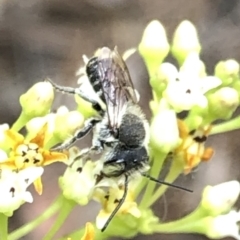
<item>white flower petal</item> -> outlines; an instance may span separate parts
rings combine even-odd
[[[8,155],[7,154],[4,150],[0,149],[0,163],[3,162],[4,162],[8,159]]]
[[[5,136],[4,132],[9,129],[9,125],[6,123],[4,124],[0,124],[0,142],[3,142],[5,138]]]
[[[227,237],[232,237],[238,240],[240,240],[239,229],[238,223],[240,220],[240,213],[233,210],[227,214],[223,215],[220,215],[215,218],[210,226],[208,231],[207,236],[211,238],[216,239]]]
[[[201,79],[200,78],[202,88],[201,86],[201,88],[203,93],[205,93],[212,89],[213,89],[221,85],[222,83],[222,82],[219,78],[212,76],[209,76],[205,77]]]
[[[25,202],[32,203],[33,202],[33,198],[30,192],[29,193],[28,191],[23,194],[23,199]]]
[[[18,178],[22,180],[23,181],[25,181],[27,187],[31,184],[38,178],[43,174],[44,170],[42,167],[28,167],[28,168],[21,170],[18,174]]]
[[[24,202],[32,202],[33,200],[31,193],[26,191],[26,188],[43,173],[43,168],[39,167],[32,167],[23,170],[19,172],[14,172],[8,169],[2,169],[1,173],[0,184],[0,212],[7,214],[5,215],[11,216],[15,210],[19,208]]]
[[[230,210],[237,200],[239,196],[240,192],[240,183],[237,181],[229,181],[231,182],[227,182],[214,186],[208,186],[204,189],[201,203],[204,208],[208,211],[210,215],[215,216],[226,212]]]
[[[71,199],[77,202],[82,205],[87,204],[91,197],[96,186],[96,179],[98,174],[99,176],[103,166],[103,163],[99,161],[87,161],[84,165],[82,159],[78,159],[78,155],[82,153],[75,147],[69,150],[70,155],[69,162],[71,163],[60,180],[60,185],[63,191],[64,196],[69,199]]]

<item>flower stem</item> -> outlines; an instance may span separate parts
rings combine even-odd
[[[214,125],[211,131],[211,135],[213,134],[217,134],[230,131],[235,130],[240,128],[240,116],[239,116],[235,118],[226,122],[220,124]]]
[[[55,222],[49,232],[44,236],[43,240],[49,240],[53,239],[54,236],[62,225],[74,207],[75,207],[76,203],[72,201],[65,198],[62,198],[59,215],[58,216]]]
[[[5,214],[1,213],[0,214],[0,239],[3,240],[8,240],[8,218]]]
[[[177,161],[173,159],[172,165],[167,176],[166,177],[164,181],[170,183],[174,182],[177,178],[182,172],[182,165]],[[145,207],[147,208],[149,207],[157,201],[165,192],[168,188],[168,186],[166,185],[161,185],[155,192],[153,195],[151,194],[149,199]]]
[[[60,140],[53,135],[51,138],[44,146],[45,149],[50,149],[54,146],[61,142],[61,140]]]
[[[199,232],[202,227],[202,225],[203,221],[206,216],[206,215],[203,210],[202,212],[200,207],[198,207],[198,208],[188,215],[178,220],[167,223],[157,224],[153,226],[154,232],[163,233],[195,233]]]
[[[154,157],[153,164],[151,167],[151,177],[156,178],[158,177],[165,159],[166,159],[167,153],[165,153],[154,150]],[[144,208],[148,205],[149,200],[151,197],[156,185],[156,182],[153,181],[149,181],[147,187],[140,204],[139,207]]]
[[[24,112],[21,112],[20,116],[18,118],[12,126],[11,129],[17,132],[23,128],[24,125],[25,127],[25,124],[31,119],[25,115]]]
[[[41,224],[43,222],[48,219],[53,215],[60,209],[62,201],[62,196],[61,196],[57,198],[50,207],[46,209],[44,213],[43,213],[38,217],[32,221],[23,226],[18,229],[14,231],[10,234],[8,239],[11,240],[13,240],[22,239],[20,238],[26,235]]]

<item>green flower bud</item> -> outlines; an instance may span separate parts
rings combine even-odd
[[[228,86],[234,82],[235,81],[239,80],[239,64],[236,60],[230,59],[226,61],[222,61],[218,63],[215,67],[215,76],[219,77],[222,80],[223,86]]]
[[[86,101],[79,96],[77,95],[75,95],[75,100],[77,104],[77,111],[78,111],[83,115],[85,119],[87,119],[93,116],[96,116],[97,114],[97,112],[93,109],[92,104]]]
[[[204,189],[200,206],[208,215],[212,216],[216,216],[229,212],[237,200],[239,196],[240,192],[240,185],[238,181],[229,181],[231,182],[227,182],[213,186],[208,186]]]
[[[55,120],[55,125],[54,136],[63,141],[70,137],[72,135],[80,128],[84,125],[84,118],[82,114],[77,111],[71,111],[64,114],[57,114]]]
[[[49,111],[52,105],[52,104],[54,97],[54,91],[52,85],[48,82],[39,82],[35,84],[27,91],[27,92],[20,97],[20,103],[22,107],[22,111],[26,117],[27,116],[30,119],[35,117],[42,116],[46,115]]]
[[[233,88],[239,93],[240,93],[240,82],[239,80],[237,81],[235,81],[232,85]],[[239,95],[239,103],[240,101],[240,94]]]
[[[168,109],[166,102],[163,98],[162,100],[158,112],[153,119],[150,129],[151,140],[152,146],[162,152],[167,153],[174,149],[178,146],[179,142],[179,134],[177,121],[176,114],[174,110]]]
[[[199,42],[197,31],[194,25],[189,21],[186,20],[181,22],[179,26],[177,28],[174,34],[173,43],[171,50],[173,56],[177,59],[179,64],[182,65],[184,61],[190,52],[195,52],[199,54],[201,50],[201,46]]]
[[[150,77],[154,76],[156,73],[159,66],[162,62],[164,58],[168,55],[169,51],[169,45],[164,27],[163,27],[159,21],[155,20],[151,21],[153,22],[150,22],[144,31],[141,42],[138,47],[139,52],[143,58],[147,67]]]
[[[209,114],[210,114],[212,119],[230,119],[233,113],[236,109],[239,104],[239,96],[238,92],[234,89],[229,87],[224,87],[214,92],[216,93],[212,93],[207,96],[208,100]]]

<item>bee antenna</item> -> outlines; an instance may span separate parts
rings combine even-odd
[[[175,188],[183,190],[188,192],[192,192],[194,191],[180,186],[179,186],[166,182],[159,180],[147,174],[143,173],[141,173],[142,175],[143,176],[154,182],[165,185]]]
[[[129,176],[125,175],[124,188],[124,192],[122,197],[118,203],[118,204],[109,217],[101,230],[101,232],[105,231],[111,221],[121,207],[125,200],[127,195],[128,189],[128,177]]]

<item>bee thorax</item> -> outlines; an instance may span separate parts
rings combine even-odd
[[[123,116],[121,124],[119,128],[119,141],[127,146],[131,148],[136,148],[142,145],[144,141],[146,135],[146,131],[144,125],[144,123],[141,118],[134,114],[128,113]]]

